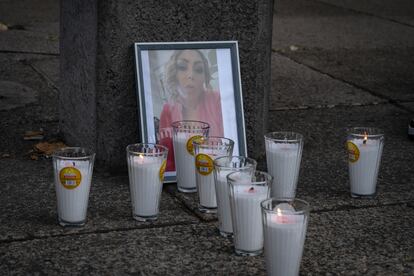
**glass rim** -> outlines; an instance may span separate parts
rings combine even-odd
[[[295,142],[303,140],[303,135],[297,132],[289,131],[273,131],[275,132],[270,132],[265,134],[264,136],[265,140],[267,140],[277,142],[287,143],[291,142]],[[280,137],[277,137],[277,135],[280,135]],[[292,138],[295,137],[297,138]]]
[[[216,158],[213,162],[214,166],[220,168],[224,168],[235,169],[234,167],[231,167],[225,164],[220,164],[218,163],[225,159],[231,159],[235,158],[236,159],[250,161],[252,166],[246,166],[238,168],[237,169],[241,169],[250,167],[254,167],[257,166],[257,161],[251,158],[244,156],[240,156],[226,155],[228,156],[223,156]]]
[[[270,174],[264,171],[256,170],[253,173],[253,175],[260,174],[265,176],[266,178],[265,180],[261,181],[257,181],[246,183],[242,183],[239,185],[259,185],[262,183],[267,183],[267,186],[271,186],[273,178]],[[231,184],[238,181],[238,180],[233,177],[234,176],[239,173],[247,173],[247,171],[235,171],[230,173],[226,176],[226,180]]]
[[[210,145],[203,143],[210,140],[212,140],[223,141],[223,140],[227,142],[226,144],[219,145],[215,145],[216,147],[221,146],[234,146],[234,142],[232,139],[224,137],[216,136],[208,136],[206,137],[202,137],[199,139],[194,139],[192,143],[195,145],[200,146],[208,146]]]
[[[307,201],[297,198],[280,198],[272,197],[267,199],[266,199],[260,203],[261,209],[266,212],[268,213],[277,214],[279,213],[289,215],[302,215],[310,212],[310,205]],[[282,203],[286,203],[290,204],[293,202],[299,202],[304,205],[303,206],[300,210],[291,211],[283,210],[278,211],[273,209],[270,209],[265,206],[266,205],[270,202],[274,203],[273,202],[273,201]]]
[[[352,136],[364,138],[365,136],[371,138],[375,138],[384,136],[384,132],[382,129],[374,127],[352,127],[347,129],[348,135],[352,135]]]
[[[165,146],[159,144],[153,143],[137,143],[133,144],[129,144],[126,148],[127,153],[135,155],[144,155],[148,156],[155,155],[161,155],[168,151],[168,148]],[[162,149],[162,151],[158,152],[148,152],[138,151],[132,150],[132,147],[136,147],[134,146],[152,146],[152,148]],[[149,148],[151,147],[147,147]]]
[[[171,127],[173,128],[177,128],[179,129],[183,128],[186,129],[181,125],[184,123],[191,123],[195,125],[199,124],[199,127],[194,127],[190,129],[196,129],[205,130],[210,128],[210,127],[209,123],[201,121],[195,120],[182,120],[180,121],[175,121],[171,123]]]
[[[67,160],[80,160],[89,159],[95,156],[95,153],[88,149],[89,148],[81,147],[65,147],[56,150],[53,152],[52,157]],[[65,156],[65,154],[70,154],[68,153],[73,153],[82,154],[82,156]]]

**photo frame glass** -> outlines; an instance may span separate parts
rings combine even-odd
[[[134,43],[135,54],[138,102],[139,130],[139,141],[147,143],[157,143],[167,146],[169,150],[164,182],[175,182],[176,178],[173,149],[171,122],[185,120],[195,120],[208,122],[210,126],[209,135],[229,138],[235,141],[233,155],[247,155],[240,74],[237,41],[217,41],[215,42],[173,42],[151,43]]]

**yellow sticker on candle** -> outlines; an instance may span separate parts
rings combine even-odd
[[[162,183],[164,179],[164,175],[166,168],[167,160],[164,160],[162,163],[162,164],[159,171],[159,178]]]
[[[347,141],[347,148],[348,152],[349,162],[353,163],[359,160],[360,152],[357,146],[352,142],[351,141]]]
[[[189,154],[194,155],[193,142],[193,141],[197,139],[201,139],[204,137],[199,135],[197,136],[198,135],[194,136],[188,139],[186,146],[187,150]]]
[[[82,178],[80,171],[76,168],[72,167],[66,167],[60,170],[59,176],[61,184],[67,189],[74,189],[78,187],[80,185]]]
[[[211,157],[205,154],[198,154],[195,159],[195,164],[197,172],[205,176],[211,174],[211,173],[213,170],[213,161]]]

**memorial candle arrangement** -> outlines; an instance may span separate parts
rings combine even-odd
[[[216,192],[213,173],[214,167],[213,160],[222,156],[231,156],[233,152],[234,142],[233,140],[221,137],[209,137],[205,138],[196,139],[193,141],[195,160],[197,189],[199,198],[199,211],[207,213],[217,213],[217,207]]]
[[[268,275],[277,276],[291,276],[298,275],[299,273],[306,233],[309,214],[309,204],[303,200],[297,199],[281,199],[271,198],[262,202],[261,206],[263,218],[264,236],[264,245],[266,268]]]
[[[63,226],[81,226],[85,224],[93,169],[95,154],[84,148],[76,147],[68,147],[57,151],[53,155],[54,178],[57,200],[57,211],[59,224]]]
[[[351,194],[354,197],[373,197],[376,193],[376,186],[384,142],[384,136],[381,130],[374,128],[357,127],[350,129],[348,134],[347,143],[349,171]]]
[[[233,232],[229,195],[229,190],[227,180],[227,175],[233,172],[240,171],[245,171],[251,174],[255,171],[257,163],[255,160],[242,156],[226,156],[224,157],[220,157],[214,160],[214,176],[217,200],[217,213],[219,226],[219,230],[220,234],[224,237],[228,237],[232,236]]]
[[[270,197],[270,188],[272,181],[272,177],[268,174],[264,172],[256,171],[252,174],[244,171],[230,173],[227,177],[229,188],[230,202],[233,228],[234,232],[233,234],[234,246],[236,254],[246,256],[256,256],[263,252],[263,229],[260,203]]]
[[[167,148],[163,146],[155,144],[134,144],[126,146],[127,158],[132,209],[133,218],[139,221],[150,221],[158,219],[159,207],[162,189],[164,174],[166,166],[166,160],[168,152]]]
[[[272,197],[294,198],[296,194],[296,190],[299,174],[301,160],[303,147],[303,137],[301,134],[293,132],[272,132],[265,135],[265,139],[266,155],[268,172],[273,176],[272,193]]]
[[[180,192],[188,193],[197,192],[196,184],[195,167],[193,145],[193,140],[201,137],[205,137],[208,135],[209,127],[208,123],[197,121],[180,121],[172,123],[173,131],[173,138],[174,154],[177,178],[177,187]]]

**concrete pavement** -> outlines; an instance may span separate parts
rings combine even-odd
[[[297,196],[308,201],[312,209],[301,269],[301,275],[414,275],[414,142],[407,139],[407,124],[414,115],[414,13],[410,0],[388,1],[368,1],[338,0],[332,1],[282,0],[275,3],[272,67],[272,87],[269,112],[269,131],[284,130],[298,131],[305,136],[305,144]],[[58,52],[58,3],[54,1],[0,1],[0,22],[25,27],[0,33],[0,199],[2,208],[0,230],[0,274],[137,274],[142,275],[165,274],[184,275],[213,274],[236,275],[265,275],[264,257],[238,257],[233,252],[231,241],[219,236],[216,229],[217,221],[214,215],[205,215],[197,212],[197,196],[178,193],[174,185],[165,185],[162,197],[160,217],[155,223],[140,223],[132,220],[127,176],[110,174],[97,168],[94,175],[86,225],[78,229],[66,229],[57,225],[51,159],[31,160],[29,152],[37,141],[23,141],[25,131],[43,129],[47,139],[58,139],[57,107],[59,58]],[[375,126],[385,130],[385,143],[376,198],[371,200],[351,199],[349,191],[347,157],[344,147],[347,128],[354,126]],[[258,167],[265,168],[264,157]]]

